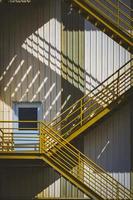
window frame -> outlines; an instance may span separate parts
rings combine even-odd
[[[13,121],[19,121],[19,108],[37,108],[37,121],[41,121],[42,119],[42,103],[40,102],[14,102],[13,105]],[[29,132],[27,133],[34,133],[32,134],[37,133],[38,133],[38,130],[18,130],[14,132],[18,133],[17,132],[25,133]],[[13,127],[17,129],[19,129],[19,123],[14,123]]]

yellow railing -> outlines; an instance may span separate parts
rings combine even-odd
[[[131,59],[123,66],[113,74],[110,76],[103,82],[90,92],[77,101],[67,109],[58,116],[51,122],[48,124],[51,126],[59,133],[65,138],[66,138],[71,135],[78,129],[89,122],[89,121],[94,119],[101,112],[106,108],[109,108],[109,105],[112,105],[113,101],[119,103],[123,94],[132,87],[133,76],[133,72],[132,59]]]
[[[73,0],[73,2],[75,2],[79,4],[80,6],[80,3],[85,3],[87,7],[87,5],[88,5],[95,9],[99,13],[104,17],[110,21],[114,24],[120,29],[124,32],[131,37],[132,35],[132,19],[131,15],[132,11],[131,7],[130,7],[123,2],[119,0],[114,1],[110,0],[106,0],[102,1],[98,0],[81,0],[83,1],[77,0]]]
[[[55,164],[56,165],[69,176],[70,175],[74,176],[77,180],[81,182],[81,184],[85,185],[97,194],[104,199],[132,199],[133,195],[132,193],[118,182],[105,171],[88,158],[72,145],[64,139],[51,128],[47,125],[41,122],[40,127],[40,131],[41,145],[40,143],[41,152],[47,155]]]
[[[29,121],[0,121],[0,130],[2,134],[0,134],[3,140],[0,143],[0,151],[6,153],[10,153],[11,156],[15,153],[27,153],[27,154],[31,152],[37,153],[37,159],[39,154],[42,159],[49,164],[70,181],[78,187],[84,192],[91,197],[95,199],[128,199],[128,200],[133,198],[133,194],[126,188],[117,181],[112,177],[104,170],[83,154],[66,140],[64,139],[51,128],[43,122]],[[37,128],[19,128],[19,124],[21,123],[25,124],[30,122],[31,123],[37,123]]]
[[[39,151],[40,138],[39,127],[40,122],[38,121],[0,121],[0,150],[3,151],[9,152],[12,151]],[[37,128],[30,128],[29,124],[33,125],[31,124],[36,123],[37,123]],[[25,128],[19,128],[20,124],[23,124],[21,123],[25,124]],[[27,125],[28,123],[28,127],[26,127]]]

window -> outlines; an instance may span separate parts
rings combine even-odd
[[[31,151],[29,150],[34,151],[34,150],[38,151],[39,149],[39,136],[38,123],[34,122],[28,122],[31,121],[38,121],[42,120],[42,104],[38,102],[16,102],[13,105],[13,111],[14,109],[13,116],[13,120],[18,121],[12,125],[14,126],[14,133],[13,135],[15,137],[13,138],[14,142],[14,149],[18,151],[26,150]],[[21,122],[17,122],[19,121],[26,121],[26,123]]]
[[[24,102],[20,103],[19,102],[15,102],[14,105],[14,114],[13,119],[17,121],[29,121],[25,123],[21,122],[19,122],[17,126],[20,129],[25,130],[29,130],[29,131],[34,129],[34,131],[37,127],[37,123],[35,122],[28,122],[31,121],[37,121],[42,120],[42,104],[37,102],[38,103],[34,102],[32,103],[28,102]]]
[[[38,119],[37,112],[37,108],[33,107],[29,108],[24,107],[22,108],[18,108],[18,120],[21,121],[37,121]],[[37,128],[37,123],[29,122],[25,123],[21,122],[23,123],[19,123],[19,128],[28,129],[26,128],[30,129]]]

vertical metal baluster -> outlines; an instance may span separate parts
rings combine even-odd
[[[117,18],[117,24],[119,28],[120,22],[120,5],[119,0],[118,0],[117,7],[118,5],[118,10],[117,15],[118,13]]]
[[[39,126],[39,143],[40,141],[39,150],[41,154],[42,152],[42,136],[41,127],[42,125],[40,121]]]
[[[119,81],[120,71],[118,70],[117,85],[117,99],[119,96]]]
[[[82,105],[83,107],[82,100],[81,98],[80,103],[80,119],[81,123],[80,123],[82,127],[83,121],[83,116],[82,113],[83,115],[83,110]]]

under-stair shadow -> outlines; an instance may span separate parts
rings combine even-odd
[[[63,177],[58,174],[55,170],[48,166],[46,162],[42,161],[39,154],[40,150],[39,149],[39,138],[40,134],[33,134],[26,129],[20,128],[16,129],[16,125],[9,128],[6,127],[7,121],[3,127],[2,126],[3,123],[1,123],[1,130],[3,134],[2,141],[0,141],[0,155],[2,155],[3,153],[4,159],[0,159],[0,192],[1,190],[0,197],[3,199],[25,199],[44,198],[62,198],[66,192],[65,198],[69,197],[74,198],[84,198],[84,194],[76,187]],[[11,124],[22,123],[27,123],[25,122],[20,122],[12,121]],[[63,187],[62,183],[67,183],[67,187]],[[75,143],[81,148],[79,145],[79,140]],[[5,194],[4,190],[5,186],[7,189]],[[69,186],[70,191],[68,193],[67,190]],[[31,155],[31,156],[26,158],[26,155]],[[10,144],[9,141],[10,137],[11,139]],[[34,152],[34,156],[32,160],[32,158]],[[30,130],[33,129],[29,127]],[[12,184],[12,179],[14,181]],[[32,125],[32,122],[29,123]],[[23,157],[25,154],[25,158]],[[39,128],[39,126],[36,127]],[[80,143],[81,145],[81,140]],[[18,152],[18,157],[17,155]]]

